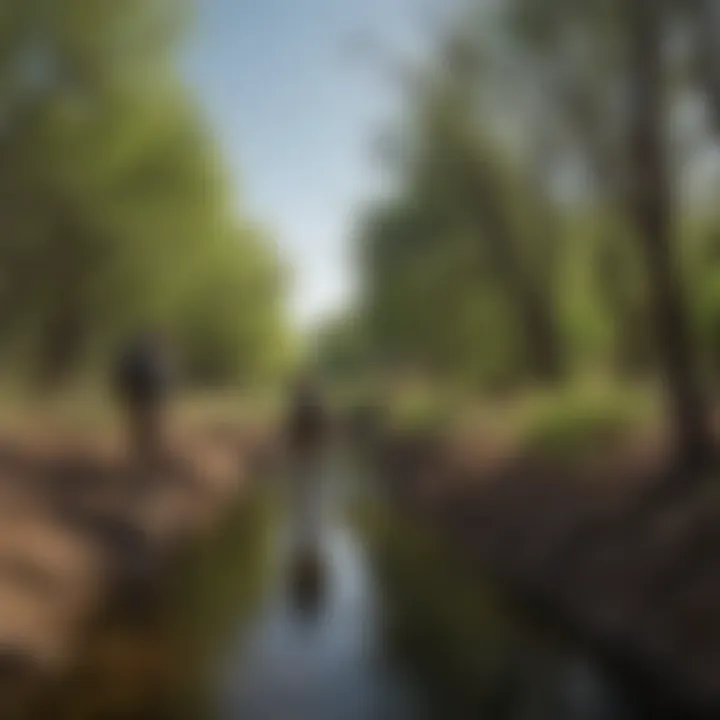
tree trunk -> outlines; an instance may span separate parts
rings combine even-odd
[[[630,68],[630,85],[633,101],[631,112],[632,209],[649,275],[656,339],[672,410],[680,461],[685,468],[700,469],[710,460],[712,443],[708,414],[701,393],[677,263],[673,250],[673,224],[672,191],[668,169],[665,132],[666,102],[664,91],[663,34],[663,2],[659,0],[629,0]]]
[[[699,80],[706,93],[709,106],[711,119],[715,133],[720,135],[720,48],[718,44],[720,40],[720,8],[716,0],[690,0],[690,6],[692,10],[696,43],[697,59],[695,64]]]
[[[528,355],[531,370],[536,379],[542,382],[555,383],[563,379],[565,372],[565,358],[549,294],[532,272],[527,269],[520,256],[513,230],[503,208],[501,194],[483,168],[474,168],[468,180],[468,187],[471,191],[470,206],[474,207],[478,226],[485,235],[485,241],[500,281],[504,288],[521,328]]]

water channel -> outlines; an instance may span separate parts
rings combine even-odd
[[[150,617],[108,626],[93,640],[83,667],[44,696],[33,717],[81,720],[463,720],[470,718],[513,720],[640,718],[594,661],[555,634],[530,624],[497,590],[473,572],[433,534],[390,509],[378,493],[371,473],[337,459],[328,470],[328,519],[322,535],[326,574],[322,593],[311,606],[299,604],[288,582],[287,517],[275,482],[235,513],[216,537],[190,554],[178,576],[167,583],[167,601]]]

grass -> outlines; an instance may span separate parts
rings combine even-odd
[[[597,454],[614,450],[629,439],[640,432],[651,428],[659,416],[654,398],[641,388],[602,384],[570,387],[560,392],[536,397],[528,403],[518,424],[518,447],[521,452],[552,460],[584,460]]]
[[[422,436],[443,436],[458,440],[462,446],[501,450],[512,455],[529,455],[554,461],[584,461],[599,453],[611,451],[632,438],[656,434],[661,431],[665,415],[660,405],[661,394],[653,385],[646,383],[619,383],[605,379],[583,378],[556,388],[531,388],[503,398],[483,398],[469,393],[443,392],[429,387],[413,388],[411,392],[397,393],[387,402],[390,431]]]
[[[399,395],[389,404],[389,411],[386,421],[390,429],[413,433],[434,434],[441,433],[449,430],[452,426],[459,413],[459,407],[456,399],[449,394],[439,393],[426,389],[416,389],[412,392]]]

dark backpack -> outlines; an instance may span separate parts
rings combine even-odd
[[[166,390],[166,375],[161,358],[154,348],[146,344],[139,343],[131,347],[123,354],[118,365],[116,383],[119,394],[126,399],[139,402],[146,401],[150,402],[159,400]]]

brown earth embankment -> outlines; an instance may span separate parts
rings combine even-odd
[[[720,717],[720,490],[714,482],[692,483],[667,475],[668,459],[657,446],[639,447],[580,466],[545,463],[537,459],[479,453],[463,453],[434,438],[391,437],[384,444],[381,457],[397,507],[415,514],[454,541],[456,548],[485,572],[489,571],[531,607],[569,630],[629,682],[649,704],[652,717]],[[654,492],[671,479],[678,491],[671,494]]]
[[[89,624],[111,605],[126,605],[128,611],[143,610],[180,550],[216,528],[229,509],[241,501],[267,452],[268,434],[226,424],[214,427],[207,424],[180,429],[169,439],[166,457],[151,469],[140,469],[126,457],[116,439],[101,434],[91,437],[54,428],[51,432],[22,433],[4,432],[0,437],[0,703],[13,696],[12,690],[28,677],[60,672],[69,666]]]

